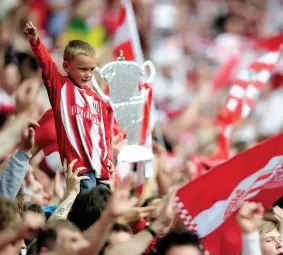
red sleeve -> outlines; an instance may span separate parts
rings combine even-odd
[[[66,78],[62,75],[59,72],[56,65],[52,59],[50,55],[44,45],[39,38],[36,42],[32,42],[30,41],[31,48],[35,57],[36,60],[41,69],[42,69],[44,82],[47,89],[50,101],[52,105],[52,106],[57,103],[59,102],[60,92],[63,85],[66,81]]]
[[[112,114],[112,110],[110,105],[106,104],[103,101],[102,106],[102,111],[104,125],[106,142],[107,148],[107,159],[111,160],[111,161],[113,160],[112,149],[112,135],[111,130]]]

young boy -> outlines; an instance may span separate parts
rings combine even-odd
[[[36,27],[29,21],[25,27],[24,32],[30,42],[31,48],[37,61],[43,72],[43,79],[48,92],[49,99],[53,110],[57,136],[59,151],[62,163],[65,157],[69,165],[72,160],[77,159],[74,169],[80,167],[84,167],[79,174],[88,176],[90,180],[84,180],[81,186],[82,191],[87,191],[99,184],[99,180],[109,178],[109,172],[113,171],[110,125],[107,114],[106,105],[96,92],[88,87],[94,72],[96,65],[96,53],[93,47],[86,42],[78,40],[70,41],[64,51],[64,58],[63,67],[68,76],[62,76],[58,71],[56,66],[45,47],[38,36]]]

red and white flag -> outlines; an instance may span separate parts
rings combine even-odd
[[[217,124],[222,128],[222,133],[220,134],[218,142],[219,151],[214,155],[210,158],[227,159],[229,155],[228,151],[229,147],[229,139],[232,129],[232,125],[239,121],[239,120],[247,118],[251,112],[254,108],[257,101],[260,96],[262,88],[268,83],[275,69],[280,57],[280,51],[276,51],[274,52],[269,52],[260,57],[250,64],[247,69],[242,70],[237,77],[229,92],[228,99],[226,104],[219,114]]]
[[[283,195],[283,134],[279,134],[250,149],[219,165],[202,177],[184,186],[177,192],[176,205],[179,210],[180,217],[188,230],[196,231],[202,239],[204,247],[211,255],[238,255],[241,251],[241,231],[237,224],[235,216],[238,210],[245,201],[250,201],[261,202],[266,210]]]
[[[139,36],[136,21],[135,16],[132,5],[130,0],[121,0],[119,15],[114,36],[114,57],[117,58],[120,54],[120,50],[123,50],[123,54],[126,60],[130,61],[134,61],[140,64],[144,63],[144,58],[142,50]]]

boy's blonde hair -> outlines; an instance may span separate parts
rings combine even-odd
[[[96,52],[94,48],[89,44],[88,43],[81,40],[72,40],[71,42],[70,40],[64,51],[64,61],[69,61],[73,60],[74,57],[78,55],[92,56],[96,56]]]
[[[276,230],[276,227],[274,223],[270,221],[267,221],[263,220],[259,226],[258,228],[258,232],[261,234],[265,234],[270,232],[274,230],[275,228]]]

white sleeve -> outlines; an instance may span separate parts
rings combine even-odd
[[[242,237],[243,241],[243,246],[242,255],[261,255],[260,240],[260,236],[258,232],[252,232],[254,233],[245,234],[244,233]]]

